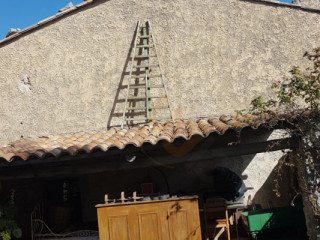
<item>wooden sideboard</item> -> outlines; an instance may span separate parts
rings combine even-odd
[[[97,209],[100,240],[201,240],[201,230],[199,217],[198,200],[197,196],[186,197],[163,200],[158,200],[142,202],[117,203],[96,205]]]

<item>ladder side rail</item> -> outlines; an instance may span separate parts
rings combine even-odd
[[[145,85],[146,99],[146,107],[147,119],[148,121],[150,117],[149,114],[149,105],[148,100],[149,102],[148,96],[149,98],[148,93],[148,84],[147,80],[148,82],[147,76],[145,76]]]
[[[148,77],[150,72],[150,68],[149,67],[146,67],[145,70],[145,81],[146,89],[145,87],[146,105],[146,110],[147,120],[148,120],[150,116],[149,115],[150,112],[149,111],[150,106],[149,97],[150,93],[149,88],[149,77]],[[143,50],[143,55],[147,56],[146,57],[144,64],[147,66],[150,64],[149,57],[150,54],[149,49],[148,47],[144,47]],[[149,42],[149,38],[144,38],[143,43],[143,45],[148,45],[150,41]],[[147,35],[147,25],[145,25],[145,27],[143,29],[143,34],[144,36]]]
[[[132,73],[134,62],[136,48],[138,36],[138,34],[140,27],[140,22],[139,20],[137,26],[136,31],[136,35],[135,37],[134,48],[131,63],[130,69],[130,73],[128,81],[127,91],[126,96],[124,110],[122,119],[121,128],[122,130],[125,121],[125,117],[127,108],[128,97],[129,95],[130,85]]]
[[[171,117],[173,121],[174,124],[174,118],[172,112],[171,105],[170,103],[168,94],[166,85],[164,79],[162,70],[159,58],[157,52],[157,50],[155,38],[154,38],[152,29],[150,20],[147,21],[150,29],[151,36],[153,43],[155,51],[156,56],[157,56],[161,78],[165,91],[166,97],[167,95],[167,100],[168,104]]]

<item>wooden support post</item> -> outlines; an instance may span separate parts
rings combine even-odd
[[[125,201],[125,193],[123,192],[121,192],[121,198],[120,199],[123,204]]]
[[[135,203],[138,198],[137,197],[137,192],[135,192],[137,191],[133,192],[133,200]]]

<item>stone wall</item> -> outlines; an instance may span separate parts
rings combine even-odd
[[[121,101],[126,94],[124,87],[118,92],[120,84],[126,85],[127,79],[122,77],[137,21],[151,20],[174,114],[175,118],[185,118],[226,114],[233,114],[235,109],[246,109],[251,99],[259,95],[271,95],[270,84],[286,75],[292,66],[297,64],[305,66],[306,63],[302,57],[305,51],[319,46],[320,28],[319,12],[285,4],[270,3],[266,1],[232,0],[219,1],[203,0],[143,1],[101,0],[75,11],[0,46],[0,95],[1,99],[0,112],[0,128],[3,133],[0,138],[0,146],[24,136],[43,136],[50,134],[96,129],[119,124],[123,106]]]

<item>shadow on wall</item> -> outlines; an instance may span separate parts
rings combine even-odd
[[[128,79],[130,75],[130,70],[132,62],[132,57],[134,48],[134,44],[138,28],[138,25],[137,25],[133,35],[129,50],[127,55],[118,86],[112,108],[107,123],[107,128],[114,127],[120,127],[122,121],[128,84]],[[128,107],[132,108],[146,104],[146,99],[128,99]],[[139,116],[142,117],[147,117],[146,110],[140,111],[136,111],[138,110],[133,110],[127,111],[126,117],[131,118]],[[145,74],[145,71],[140,70],[136,70],[132,72],[132,76],[133,75]],[[133,85],[140,85],[145,84],[140,80],[135,78]],[[135,88],[132,95],[137,97],[139,92],[139,88]],[[135,59],[136,65],[142,65],[143,59],[139,60]],[[137,53],[134,55],[142,55],[143,48],[139,48]],[[142,39],[136,43],[138,45],[143,45]],[[133,122],[126,122],[126,125],[133,125]]]
[[[252,201],[253,204],[262,204],[262,208],[266,208],[279,207],[289,206],[295,198],[297,193],[293,191],[298,188],[297,176],[295,170],[295,168],[291,165],[291,161],[288,156],[289,155],[284,155],[279,161],[270,174],[264,183],[261,187],[256,193]],[[268,199],[267,203],[264,199]]]

